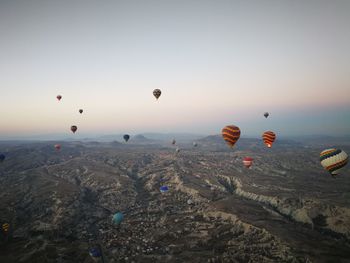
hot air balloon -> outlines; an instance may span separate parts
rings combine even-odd
[[[176,153],[179,153],[180,152],[180,148],[176,148]]]
[[[103,255],[102,254],[99,248],[95,247],[94,248],[90,248],[89,251],[89,255],[93,258],[99,258]]]
[[[153,92],[153,94],[157,100],[158,100],[158,99],[161,95],[161,90],[159,89],[155,89]]]
[[[112,219],[112,223],[116,225],[120,225],[124,218],[124,216],[121,212],[117,212],[116,215],[115,213]]]
[[[332,148],[333,149],[327,149],[321,152],[320,157],[320,161],[322,166],[333,176],[337,175],[341,169],[342,168],[348,163],[348,156],[344,151],[340,149],[336,149]]]
[[[130,140],[130,135],[126,134],[123,136],[123,137],[126,142],[128,142],[129,138]]]
[[[55,144],[54,146],[58,152],[61,148],[61,145],[59,144]]]
[[[265,111],[264,116],[266,119],[269,115],[269,113],[267,112],[266,113]]]
[[[167,192],[169,189],[167,186],[161,186],[160,188],[160,192],[163,193]]]
[[[193,142],[193,146],[196,147],[197,147],[197,143],[195,142]]]
[[[6,156],[4,154],[0,154],[0,162],[3,162],[5,160]]]
[[[74,125],[72,127],[71,125],[71,130],[74,134],[76,132],[78,128],[76,128],[78,127]]]
[[[262,137],[264,142],[267,147],[271,148],[274,141],[275,141],[276,137],[275,133],[271,131],[267,131],[263,133]]]
[[[243,163],[245,167],[250,168],[253,162],[253,158],[249,157],[245,157],[243,160]]]
[[[2,226],[3,233],[6,234],[9,232],[10,228],[10,224],[6,223],[5,222]]]
[[[62,98],[62,96],[61,95],[57,95],[56,97],[59,102]]]
[[[79,109],[79,113],[82,114],[83,113],[83,109]]]
[[[176,144],[176,140],[174,138],[172,141],[172,145],[175,145]]]
[[[227,144],[232,148],[238,140],[240,137],[240,132],[241,134],[239,127],[232,125],[228,125],[222,129],[222,135]]]

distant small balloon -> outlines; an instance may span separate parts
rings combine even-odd
[[[180,148],[176,148],[176,153],[179,153],[180,152]]]
[[[128,142],[129,138],[130,140],[130,135],[126,134],[123,136],[123,137],[126,142]]]
[[[276,138],[276,136],[274,132],[270,131],[267,131],[263,133],[262,137],[265,144],[268,148],[271,148]]]
[[[5,160],[6,156],[4,154],[0,154],[0,162],[3,162]]]
[[[162,93],[160,89],[155,89],[153,92],[153,94],[157,100],[158,100],[161,95],[161,93]]]
[[[249,157],[245,157],[243,160],[243,163],[245,167],[250,168],[251,167],[253,162],[253,158]]]
[[[266,119],[269,115],[269,113],[267,112],[266,113],[265,111],[264,116]]]
[[[176,144],[176,140],[174,138],[172,141],[172,145],[175,145]]]
[[[59,144],[55,144],[54,146],[58,152],[61,148],[61,145]]]
[[[59,102],[62,98],[62,96],[61,95],[57,95],[56,97],[58,100]]]
[[[103,255],[102,254],[99,248],[95,247],[96,248],[91,248],[89,251],[89,255],[93,258],[99,258]]]
[[[120,225],[123,220],[124,220],[124,216],[121,212],[117,212],[116,215],[115,213],[112,219],[112,223],[118,225]]]
[[[72,127],[71,125],[71,130],[74,134],[76,132],[78,128],[76,128],[78,127],[74,125]]]
[[[83,113],[83,109],[79,109],[79,113],[82,114]]]
[[[193,142],[193,146],[196,147],[199,145],[195,142]]]
[[[167,192],[169,190],[168,186],[161,186],[160,188],[160,192],[163,193]]]

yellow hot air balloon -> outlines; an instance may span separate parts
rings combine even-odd
[[[337,175],[342,168],[348,163],[348,155],[343,151],[344,150],[331,148],[332,149],[327,149],[321,152],[320,157],[320,161],[322,166],[333,176]]]

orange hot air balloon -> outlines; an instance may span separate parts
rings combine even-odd
[[[59,144],[55,144],[54,146],[58,152],[61,148],[61,145]]]
[[[245,167],[250,168],[251,167],[253,162],[253,158],[249,157],[245,157],[243,160],[243,163]]]
[[[57,95],[56,97],[58,100],[59,102],[62,98],[62,96],[61,95]]]
[[[232,148],[238,140],[240,137],[240,132],[241,134],[239,127],[232,125],[228,125],[222,129],[222,135],[227,144]]]
[[[271,148],[274,141],[275,141],[276,137],[275,133],[271,131],[267,131],[263,133],[262,137],[265,144],[268,148]]]
[[[71,125],[71,130],[74,134],[77,130],[77,126],[73,125],[72,127]]]

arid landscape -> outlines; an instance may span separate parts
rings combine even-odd
[[[233,149],[227,147],[219,134],[197,140],[197,148],[187,142],[172,146],[169,142],[150,140],[141,135],[128,143],[87,141],[76,142],[72,141],[60,142],[63,148],[57,152],[52,145],[56,142],[0,142],[2,152],[6,152],[7,158],[0,166],[0,222],[9,222],[13,227],[11,241],[1,241],[0,252],[0,262],[94,262],[88,253],[89,247],[101,245],[105,262],[346,262],[350,262],[350,171],[347,166],[337,178],[332,178],[319,164],[319,154],[324,148],[321,139],[312,141],[280,140],[270,149],[266,148],[260,140],[242,138]],[[112,215],[119,211],[124,214],[124,221],[118,226],[112,224]],[[248,169],[243,166],[242,160],[246,155],[254,158],[253,166]],[[345,139],[340,147],[350,153],[350,144]],[[161,193],[158,189],[164,185],[168,186],[169,192]],[[176,147],[182,150],[176,154]]]

